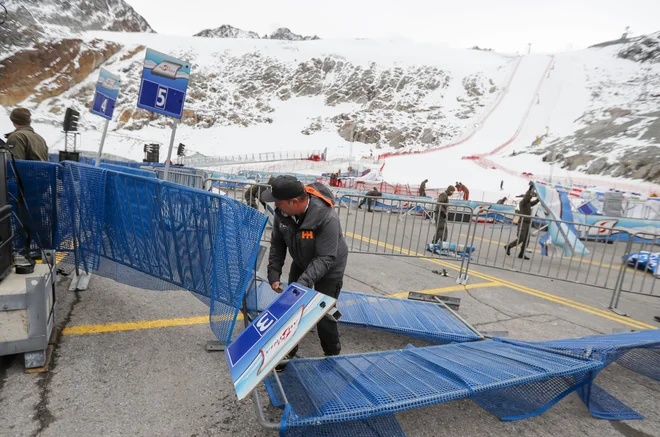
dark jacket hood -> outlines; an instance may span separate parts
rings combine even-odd
[[[306,186],[305,188],[310,197],[310,203],[300,228],[303,229],[315,229],[322,223],[323,223],[332,210],[334,203],[334,197],[331,191],[326,186],[319,182],[315,182]]]

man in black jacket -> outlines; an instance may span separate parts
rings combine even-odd
[[[275,218],[271,238],[268,269],[268,280],[274,291],[281,292],[280,279],[288,248],[292,261],[288,279],[289,283],[295,282],[337,299],[343,283],[344,271],[347,263],[348,249],[342,233],[339,218],[333,207],[334,198],[329,190],[323,184],[315,183],[305,186],[293,176],[283,175],[276,178],[269,189],[263,192],[261,199],[267,202],[275,202]],[[339,355],[341,348],[337,322],[325,316],[316,325],[322,348],[326,356]],[[293,356],[297,348],[288,355]]]

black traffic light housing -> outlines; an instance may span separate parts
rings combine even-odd
[[[159,153],[160,145],[158,144],[145,144],[144,147],[145,158],[144,158],[143,162],[159,162]]]
[[[63,130],[66,132],[74,132],[78,130],[78,124],[80,116],[79,112],[71,108],[67,108],[63,124]]]
[[[182,143],[181,142],[178,146],[177,152],[177,156],[181,157],[184,156],[185,156],[185,148],[186,146]]]

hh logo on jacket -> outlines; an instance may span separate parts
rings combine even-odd
[[[304,239],[313,239],[314,237],[313,231],[302,231],[301,234],[301,238]]]

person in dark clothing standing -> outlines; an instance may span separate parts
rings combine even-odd
[[[519,224],[519,229],[518,238],[510,243],[505,247],[507,255],[511,254],[509,251],[521,243],[521,249],[518,258],[529,260],[529,258],[525,254],[526,247],[528,243],[530,226],[531,226],[531,221],[532,207],[536,205],[539,201],[538,197],[532,200],[534,193],[534,183],[530,181],[530,185],[528,190],[523,197],[519,205],[519,213],[525,217],[521,217],[521,220]]]
[[[11,152],[15,159],[41,161],[49,161],[47,144],[43,137],[36,133],[31,126],[31,115],[30,111],[24,108],[15,108],[10,115],[10,119],[16,129],[7,135],[7,147]]]
[[[338,298],[343,282],[344,271],[347,263],[348,248],[341,230],[339,217],[334,209],[334,196],[322,183],[315,183],[305,186],[293,176],[283,175],[276,178],[269,189],[262,194],[262,200],[275,203],[275,216],[271,239],[268,269],[268,280],[273,290],[281,293],[280,279],[287,252],[292,256],[292,262],[288,278],[289,283],[295,282],[329,296]],[[317,323],[317,329],[322,348],[326,356],[339,355],[341,351],[341,346],[337,322],[331,318],[325,316]],[[294,357],[297,347],[288,356]]]
[[[437,199],[437,204],[434,211],[436,222],[436,231],[432,243],[435,244],[441,244],[447,237],[446,225],[447,217],[447,205],[449,202],[449,198],[453,195],[456,190],[453,185],[449,185],[447,189],[444,192],[440,193]]]
[[[375,202],[375,199],[372,199],[372,197],[381,197],[382,193],[376,188],[378,187],[373,187],[373,189],[365,194],[366,198],[365,196],[358,205],[358,209],[361,209],[362,205],[366,202],[368,207],[368,212],[372,212],[371,205],[372,207],[372,202]]]
[[[428,180],[429,179],[425,179],[420,185],[419,189],[418,194],[420,197],[426,197],[426,187]]]
[[[244,198],[249,206],[253,208],[258,210],[258,206],[257,201],[260,202],[264,209],[266,209],[266,204],[261,198],[262,194],[268,187],[262,185],[258,185],[254,184],[244,192]],[[266,184],[271,185],[275,178],[271,176]]]

